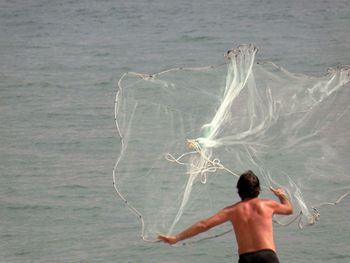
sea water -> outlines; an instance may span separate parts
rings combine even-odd
[[[118,78],[127,70],[151,73],[177,66],[199,66],[222,63],[224,52],[243,43],[254,43],[259,49],[257,60],[270,60],[294,72],[318,75],[326,74],[326,68],[350,63],[350,8],[347,0],[282,1],[278,0],[196,1],[145,0],[125,1],[103,0],[99,1],[1,0],[0,6],[0,262],[155,262],[228,262],[237,261],[236,247],[233,235],[192,245],[180,247],[144,243],[139,236],[140,227],[138,221],[117,197],[112,186],[112,171],[119,147],[114,124],[114,100]],[[335,262],[346,263],[350,261],[350,249],[349,196],[338,205],[323,210],[321,220],[315,226],[300,230],[295,226],[275,228],[275,236],[281,262]],[[138,184],[133,195],[138,196]]]

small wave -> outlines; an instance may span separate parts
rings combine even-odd
[[[215,38],[214,37],[204,36],[200,36],[194,37],[186,35],[182,36],[176,41],[179,42],[195,42],[208,41],[215,40]]]
[[[6,207],[6,208],[10,210],[49,210],[53,208],[53,207],[45,205],[10,205]]]
[[[27,255],[31,253],[30,251],[19,251],[14,254],[17,256],[23,256]]]
[[[75,184],[71,185],[63,185],[55,187],[55,188],[60,189],[74,189],[72,190],[79,189],[87,189],[87,187],[81,185]]]
[[[78,207],[73,209],[73,211],[90,211],[101,210],[101,207],[95,206],[91,206],[93,207]]]
[[[97,52],[96,55],[98,57],[106,57],[110,56],[110,53],[108,52]]]
[[[1,238],[6,239],[12,238],[15,236],[11,234],[4,234],[0,236]]]
[[[345,259],[350,259],[350,255],[338,254],[339,255],[335,255],[331,257],[329,257],[329,259],[330,261],[335,260],[337,263],[338,261],[336,260]]]

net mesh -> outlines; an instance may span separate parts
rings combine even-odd
[[[348,66],[340,66],[336,69],[330,69],[325,76],[317,77],[291,73],[271,62],[255,62],[256,47],[252,45],[242,45],[225,53],[225,64],[200,68],[176,68],[154,74],[126,73],[119,79],[115,107],[117,133],[120,140],[120,152],[113,171],[113,182],[115,189],[126,205],[141,221],[141,237],[147,241],[155,241],[158,233],[171,233],[181,230],[199,219],[209,216],[225,206],[239,200],[235,188],[238,175],[251,168],[259,177],[262,185],[262,197],[272,197],[268,190],[270,186],[284,188],[296,208],[293,216],[275,219],[282,225],[288,225],[297,220],[299,227],[313,224],[319,219],[321,206],[338,203],[348,194],[350,181],[347,175],[349,168],[348,160],[349,134],[349,90],[350,70]],[[225,230],[219,227],[204,237],[219,236]]]

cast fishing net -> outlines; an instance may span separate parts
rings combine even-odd
[[[115,105],[117,133],[120,140],[120,150],[113,173],[113,182],[115,189],[128,208],[140,219],[142,238],[146,241],[155,241],[158,233],[169,234],[182,230],[200,219],[208,217],[222,208],[239,200],[235,187],[238,175],[249,169],[257,174],[263,187],[261,197],[274,198],[268,190],[270,186],[284,188],[295,207],[293,216],[276,218],[281,225],[288,225],[294,222],[301,227],[314,224],[318,220],[323,206],[337,203],[347,195],[350,183],[348,174],[350,113],[349,109],[350,91],[349,86],[350,68],[346,66],[330,69],[325,76],[316,77],[292,73],[270,62],[255,63],[256,46],[243,44],[236,49],[228,51],[222,65],[199,68],[176,68],[154,74],[126,73],[119,79]],[[220,235],[225,229],[218,227],[202,239]]]

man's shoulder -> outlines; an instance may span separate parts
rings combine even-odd
[[[276,207],[277,203],[275,200],[271,199],[259,199],[256,204],[258,206],[263,208],[264,209],[268,209],[266,210],[272,209],[272,210]]]
[[[237,202],[225,207],[225,208],[222,209],[225,211],[231,211],[235,209],[235,208],[241,204],[241,201],[240,201],[238,202]]]
[[[258,203],[269,204],[275,203],[276,202],[272,199],[266,199],[261,198],[257,199],[257,201]]]
[[[252,202],[258,204],[271,204],[276,203],[273,199],[255,198],[251,200],[248,202]],[[236,210],[234,209],[241,207],[239,206],[243,206],[247,204],[247,202],[243,201],[239,201],[235,203],[224,208],[222,209],[224,210],[229,211]]]
[[[259,198],[258,200],[262,202],[274,202],[274,200],[273,199],[263,198]]]

